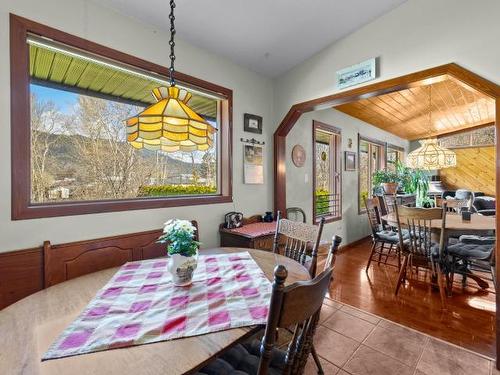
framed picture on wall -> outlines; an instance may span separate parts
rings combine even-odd
[[[355,171],[356,169],[356,153],[354,152],[349,151],[345,151],[345,158],[344,156],[345,162],[345,171]]]
[[[262,134],[262,118],[263,117],[246,113],[244,115],[244,131],[258,134]]]

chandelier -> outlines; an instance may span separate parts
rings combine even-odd
[[[174,50],[175,44],[174,38],[176,33],[174,22],[175,18],[174,14],[175,0],[170,0],[170,42],[170,66],[169,70],[170,86],[155,88],[152,92],[156,102],[148,107],[138,114],[126,120],[127,140],[134,148],[168,152],[185,151],[205,151],[212,147],[214,135],[216,129],[187,105],[192,96],[187,90],[178,88],[175,81],[175,54]]]
[[[415,169],[430,170],[437,170],[456,166],[456,154],[452,151],[439,145],[436,139],[431,138],[420,141],[421,145],[419,148],[409,153],[406,159],[406,165],[411,168]],[[428,114],[429,128],[429,134],[432,130],[432,86],[429,84],[429,110]]]

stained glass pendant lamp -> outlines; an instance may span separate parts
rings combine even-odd
[[[430,170],[437,170],[456,166],[456,154],[452,151],[439,145],[436,139],[431,138],[420,141],[421,145],[419,148],[409,153],[406,159],[406,165],[411,168],[415,169]],[[432,110],[431,106],[432,102],[432,87],[429,85],[429,133],[431,132],[432,126]]]
[[[188,103],[192,95],[185,89],[181,89],[176,86],[174,65],[175,59],[174,49],[175,45],[174,37],[176,32],[174,24],[175,18],[174,14],[175,0],[170,0],[170,27],[171,37],[169,42],[170,48],[170,87],[156,87],[152,93],[157,102],[151,105],[135,116],[126,120],[127,134],[127,141],[135,148],[156,151],[172,152],[183,151],[187,152],[194,151],[205,151],[212,147],[215,128],[189,107]]]

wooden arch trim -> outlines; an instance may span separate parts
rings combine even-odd
[[[285,213],[286,205],[286,137],[303,113],[331,107],[410,88],[431,84],[443,80],[448,76],[452,76],[460,82],[496,100],[496,125],[500,122],[499,100],[500,96],[500,86],[454,63],[450,63],[399,77],[349,90],[303,102],[293,105],[283,119],[274,134],[274,209]],[[497,166],[497,174],[500,171]],[[496,154],[498,159],[500,154]]]
[[[422,86],[438,82],[449,76],[466,85],[490,97],[495,100],[496,154],[496,191],[500,193],[500,141],[500,86],[454,63],[447,64],[428,69],[391,79],[303,102],[293,105],[283,119],[274,133],[274,209],[286,213],[286,137],[303,113],[331,107],[414,87]],[[496,336],[497,368],[500,369],[500,310],[500,294],[496,293],[496,326],[497,331]],[[500,245],[497,240],[495,257],[500,260]],[[496,232],[500,232],[500,220],[497,215]],[[496,271],[496,279],[500,281],[500,266]],[[500,213],[500,204],[497,198],[496,209]]]

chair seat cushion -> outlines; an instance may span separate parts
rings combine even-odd
[[[381,230],[383,231],[376,232],[376,236],[381,240],[390,243],[397,244],[399,241],[399,237],[398,232],[390,230]],[[403,230],[402,232],[403,238],[404,240],[408,239],[409,235],[407,230]]]
[[[477,210],[478,214],[485,216],[495,216],[496,214],[496,210],[494,209],[485,209],[481,210]]]
[[[484,196],[480,196],[482,197],[477,197],[474,201],[474,206],[478,211],[483,210],[492,210],[494,211],[496,207],[496,200],[494,197]]]
[[[251,341],[236,345],[225,352],[219,357],[200,370],[196,375],[252,375],[257,374],[260,358],[260,341],[255,339]],[[272,351],[270,367],[269,367],[268,375],[275,375],[282,374],[285,362],[285,352],[274,348]]]
[[[459,241],[466,244],[486,245],[490,245],[495,244],[496,238],[493,236],[488,236],[482,237],[484,236],[470,235],[462,235],[459,237]]]
[[[448,254],[465,258],[474,259],[486,259],[490,257],[494,247],[494,245],[488,244],[482,245],[467,243],[460,242],[454,245],[448,246],[447,250]]]

